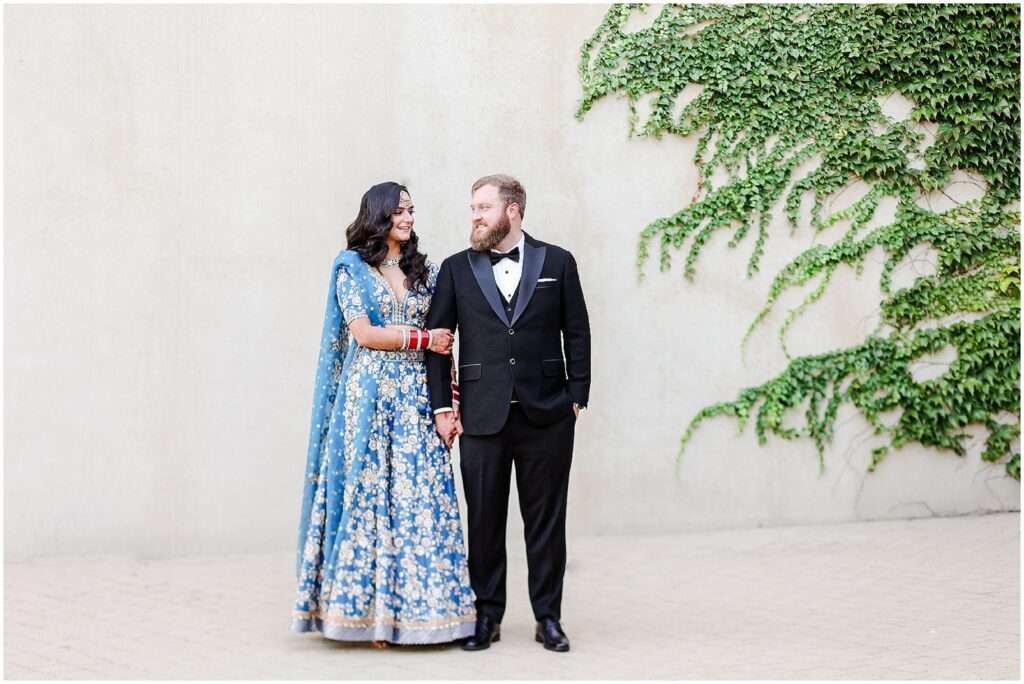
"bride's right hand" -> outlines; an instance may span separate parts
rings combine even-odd
[[[431,342],[429,350],[439,354],[450,355],[454,338],[452,331],[446,328],[430,329],[431,337]]]

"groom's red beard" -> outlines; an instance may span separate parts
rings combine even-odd
[[[503,213],[497,224],[493,226],[489,226],[482,220],[474,224],[472,229],[470,239],[472,249],[479,252],[487,252],[497,247],[506,236],[510,233],[511,225],[507,215]],[[477,232],[477,226],[486,226],[483,231]]]

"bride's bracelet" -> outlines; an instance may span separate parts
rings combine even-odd
[[[402,350],[424,350],[429,349],[432,343],[432,332],[428,330],[408,329],[402,329]]]

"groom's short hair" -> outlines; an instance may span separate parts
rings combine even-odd
[[[499,192],[499,196],[507,206],[513,203],[518,204],[520,217],[525,217],[526,201],[526,193],[521,183],[515,178],[506,174],[493,174],[481,178],[473,184],[471,192],[475,192],[481,187],[488,185],[495,186]]]

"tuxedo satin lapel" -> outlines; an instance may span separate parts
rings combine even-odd
[[[494,277],[491,263],[488,255],[470,250],[468,257],[476,280],[482,292],[495,314],[504,322],[508,321],[500,301],[500,297]]]
[[[533,247],[528,240],[524,242],[524,263],[521,276],[519,296],[512,321],[513,326],[521,315],[530,301],[534,293],[538,279],[542,269],[546,252],[546,247]]]

